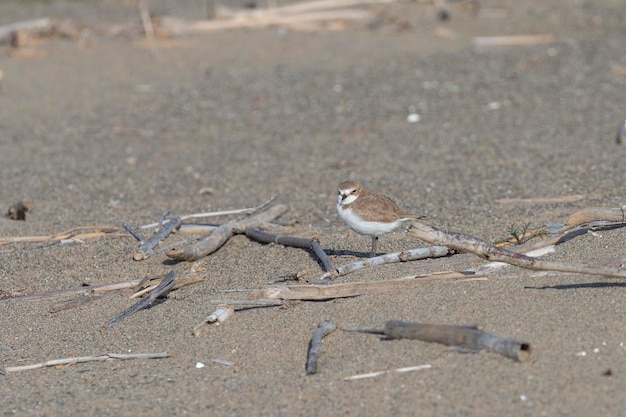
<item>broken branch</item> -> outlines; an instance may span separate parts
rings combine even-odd
[[[449,325],[439,325],[394,321],[388,321],[383,330],[363,328],[346,328],[341,330],[378,334],[382,334],[389,339],[410,339],[423,341],[431,343],[438,343],[462,349],[466,351],[479,351],[484,349],[521,362],[529,360],[531,355],[531,348],[529,343],[500,337],[480,330],[475,326]]]
[[[323,249],[316,238],[309,239],[291,236],[280,235],[276,235],[254,228],[247,228],[242,232],[248,237],[262,243],[275,243],[281,245],[313,250],[315,254],[322,263],[323,269],[327,272],[332,270],[332,265],[328,256]]]
[[[247,228],[257,227],[262,224],[274,220],[287,211],[286,205],[276,205],[260,213],[250,215],[250,217],[243,219],[236,219],[214,229],[208,237],[197,243],[184,247],[175,247],[166,252],[167,256],[174,259],[188,261],[193,261],[206,256],[216,251],[222,246],[233,236],[235,230],[244,230]]]

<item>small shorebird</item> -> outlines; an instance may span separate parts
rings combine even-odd
[[[392,232],[397,229],[405,222],[422,218],[423,216],[408,213],[400,209],[394,201],[385,195],[363,188],[358,183],[351,181],[345,181],[339,184],[337,200],[337,211],[340,216],[350,228],[362,235],[372,236],[371,256],[375,256],[378,237]]]

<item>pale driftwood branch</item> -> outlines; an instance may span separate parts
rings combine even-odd
[[[193,336],[197,336],[201,333],[201,328],[205,326],[205,324],[217,323],[218,324],[223,322],[235,314],[235,310],[227,304],[219,305],[219,308],[209,315],[200,323],[193,327]]]
[[[481,331],[475,326],[449,325],[439,325],[394,321],[388,321],[382,330],[371,330],[367,328],[346,328],[341,330],[378,334],[382,334],[389,339],[411,339],[434,343],[438,343],[469,351],[487,350],[521,362],[529,360],[531,356],[531,347],[529,343],[501,337]]]
[[[406,251],[391,253],[362,260],[338,267],[328,272],[317,278],[311,280],[311,284],[327,284],[334,278],[346,275],[364,268],[377,266],[395,263],[412,261],[429,258],[441,257],[453,254],[455,252],[446,246],[434,246],[432,247],[411,249]]]
[[[503,46],[531,45],[553,43],[556,41],[556,37],[551,34],[547,34],[543,35],[529,35],[507,36],[478,37],[474,37],[473,42],[475,46],[480,47]]]
[[[195,244],[184,247],[175,247],[166,252],[167,256],[174,259],[188,261],[193,261],[206,256],[218,250],[229,239],[233,236],[235,230],[244,230],[247,228],[257,227],[264,223],[273,221],[288,210],[285,205],[276,205],[260,213],[251,215],[250,217],[243,219],[236,219],[217,228],[205,239]]]
[[[181,35],[193,33],[198,33],[241,28],[261,28],[275,26],[287,26],[308,23],[318,23],[326,21],[346,20],[364,20],[372,15],[366,10],[348,9],[337,9],[339,10],[307,12],[299,14],[287,15],[281,15],[269,13],[251,15],[239,16],[226,20],[213,20],[189,21],[177,18],[167,17],[160,18],[158,22],[158,28],[164,31],[177,35]]]
[[[106,330],[118,322],[130,315],[149,306],[159,297],[166,294],[171,290],[175,283],[175,272],[173,271],[168,272],[158,286],[151,291],[147,297],[134,304],[111,319],[101,327],[101,330]]]
[[[6,373],[37,369],[48,367],[68,366],[74,364],[95,361],[103,361],[111,359],[125,360],[134,359],[155,359],[166,358],[170,356],[167,352],[161,352],[159,353],[148,353],[126,354],[121,354],[111,353],[100,355],[96,355],[76,357],[71,357],[67,358],[50,360],[45,362],[21,366],[9,367],[4,368]]]
[[[336,325],[331,321],[322,320],[318,325],[318,328],[313,332],[312,337],[309,343],[307,354],[307,358],[305,366],[306,373],[307,375],[314,374],[317,372],[318,359],[321,353],[322,339],[336,329]]]
[[[120,227],[110,226],[87,226],[85,227],[77,227],[54,235],[44,236],[5,237],[0,237],[0,245],[12,243],[52,243],[69,239],[84,239],[116,234],[121,232]]]
[[[319,301],[340,298],[344,298],[409,289],[428,283],[448,281],[476,280],[476,275],[457,272],[435,273],[427,276],[416,275],[394,280],[375,281],[353,282],[325,285],[293,285],[285,286],[277,285],[251,291],[248,295],[250,300],[263,299],[300,300]]]
[[[332,270],[332,265],[328,256],[322,248],[317,239],[315,238],[310,239],[306,238],[272,234],[255,228],[247,228],[242,232],[248,237],[262,243],[274,243],[282,245],[312,250],[321,262],[323,267],[323,270],[327,272]]]
[[[534,198],[507,198],[497,199],[495,203],[502,204],[548,204],[568,202],[575,202],[584,199],[584,196],[580,194],[574,194],[576,195],[571,195],[556,197],[546,197],[542,198],[538,197]]]
[[[420,365],[398,368],[390,370],[372,372],[363,374],[359,374],[350,376],[343,378],[347,381],[352,380],[356,380],[376,377],[385,374],[394,372],[397,373],[403,373],[432,368],[432,365],[428,364]]]
[[[620,278],[626,278],[626,269],[622,268],[550,261],[534,258],[494,246],[485,241],[464,233],[446,231],[434,228],[418,222],[414,222],[409,232],[413,236],[433,244],[449,246],[458,250],[467,251],[487,260],[503,262],[524,268],[534,270],[567,272],[606,276]]]
[[[227,215],[242,214],[249,213],[255,210],[255,208],[245,208],[243,209],[238,209],[222,211],[214,212],[209,212],[197,213],[186,215],[180,216],[181,220],[187,220],[201,218],[218,217]],[[157,227],[159,226],[160,222],[155,222],[157,223],[153,223],[140,226],[141,229],[147,229]]]

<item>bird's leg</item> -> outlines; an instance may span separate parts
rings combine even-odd
[[[373,235],[372,238],[372,246],[371,250],[370,257],[374,257],[376,254],[376,249],[377,245],[378,237]]]

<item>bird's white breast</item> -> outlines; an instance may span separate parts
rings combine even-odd
[[[379,236],[389,233],[397,229],[404,221],[410,219],[402,219],[389,223],[370,221],[366,221],[359,217],[351,208],[345,209],[342,208],[341,204],[337,204],[337,209],[340,216],[351,229],[362,235]]]

